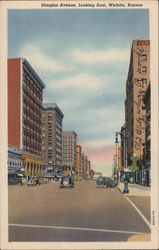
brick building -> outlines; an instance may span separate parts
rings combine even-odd
[[[82,174],[82,147],[79,145],[77,145],[76,150],[77,157],[76,155],[77,159],[76,157],[76,172],[77,176],[80,176],[81,178]]]
[[[132,44],[130,61],[128,75],[126,85],[126,89],[125,112],[125,121],[126,131],[127,143],[126,145],[127,151],[128,167],[130,164],[132,156],[136,156],[142,160],[143,154],[143,149],[145,145],[145,124],[146,112],[143,108],[144,105],[143,100],[148,84],[150,80],[150,40],[134,40]]]
[[[76,155],[77,139],[77,134],[73,131],[64,131],[62,135],[63,151],[63,165],[64,167],[68,167],[75,172],[76,170]]]
[[[18,148],[22,150],[22,165],[26,173],[33,176],[37,173],[41,173],[42,168],[41,147],[41,109],[42,105],[44,84],[32,67],[26,59],[18,58],[14,58],[12,59],[8,59],[8,145]]]
[[[42,155],[43,161],[45,166],[49,165],[51,166],[62,167],[62,121],[64,116],[62,112],[58,106],[54,103],[45,103],[44,105],[43,103],[42,116]]]

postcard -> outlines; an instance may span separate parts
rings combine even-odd
[[[159,213],[158,123],[158,1],[112,1],[104,0],[88,1],[54,0],[52,1],[0,1],[1,61],[0,65],[1,134],[0,138],[1,144],[1,249],[159,249]]]

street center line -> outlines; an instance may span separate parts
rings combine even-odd
[[[128,197],[129,196],[125,196],[126,198],[134,208],[144,221],[146,223],[150,230],[151,230],[151,224],[144,215],[137,207]]]
[[[109,232],[114,233],[135,234],[141,234],[141,235],[145,233],[141,232],[127,231],[117,230],[113,230],[101,229],[91,228],[77,227],[73,227],[57,226],[53,226],[37,225],[21,224],[9,224],[9,226],[18,227],[24,227],[37,228],[52,229],[56,229],[73,230],[90,231],[100,232],[104,232],[109,233]]]

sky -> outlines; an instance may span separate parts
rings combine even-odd
[[[126,82],[129,64],[132,40],[139,39],[149,39],[149,12],[145,9],[122,9],[83,9],[70,9],[60,10],[56,9],[50,10],[46,9],[40,10],[12,10],[8,10],[8,57],[12,58],[19,57],[27,59],[46,86],[43,96],[43,101],[47,103],[56,103],[64,114],[63,125],[63,131],[75,131],[78,136],[78,144],[82,146],[82,150],[91,162],[92,168],[96,171],[100,171],[105,175],[111,175],[113,160],[115,153],[115,132],[119,132],[122,126],[125,122],[124,103],[126,94]]]

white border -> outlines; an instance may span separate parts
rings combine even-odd
[[[151,136],[152,140],[151,152],[152,156],[151,164],[152,168],[152,194],[151,205],[152,209],[155,213],[156,226],[152,226],[152,236],[150,242],[102,242],[78,243],[60,242],[56,243],[42,242],[35,242],[31,243],[27,242],[19,243],[14,243],[8,242],[8,213],[7,198],[8,196],[7,179],[3,177],[7,175],[7,150],[8,146],[7,115],[7,48],[7,8],[16,8],[27,9],[32,8],[49,9],[51,8],[41,8],[41,3],[47,2],[50,3],[50,1],[11,1],[7,2],[7,1],[0,2],[0,30],[2,35],[0,37],[0,52],[1,56],[0,69],[0,76],[1,80],[0,91],[0,115],[1,119],[0,128],[0,141],[1,177],[1,204],[4,204],[1,207],[1,249],[72,249],[137,249],[158,249],[158,200],[159,202],[158,192],[159,188],[158,183],[158,172],[159,174],[158,165],[158,38],[157,34],[158,30],[158,0],[150,1],[152,0],[142,1],[118,1],[110,1],[108,2],[121,3],[139,3],[137,2],[143,3],[143,7],[139,8],[149,8],[150,12],[150,29],[151,51],[151,91],[152,95],[151,102],[151,122],[152,132]],[[64,2],[65,3],[73,3],[73,1],[54,1],[54,3]],[[95,3],[98,1],[87,1],[87,3]],[[115,7],[109,8],[106,9],[115,9]],[[106,2],[101,0],[100,3]],[[78,2],[85,2],[83,1],[75,1]]]

